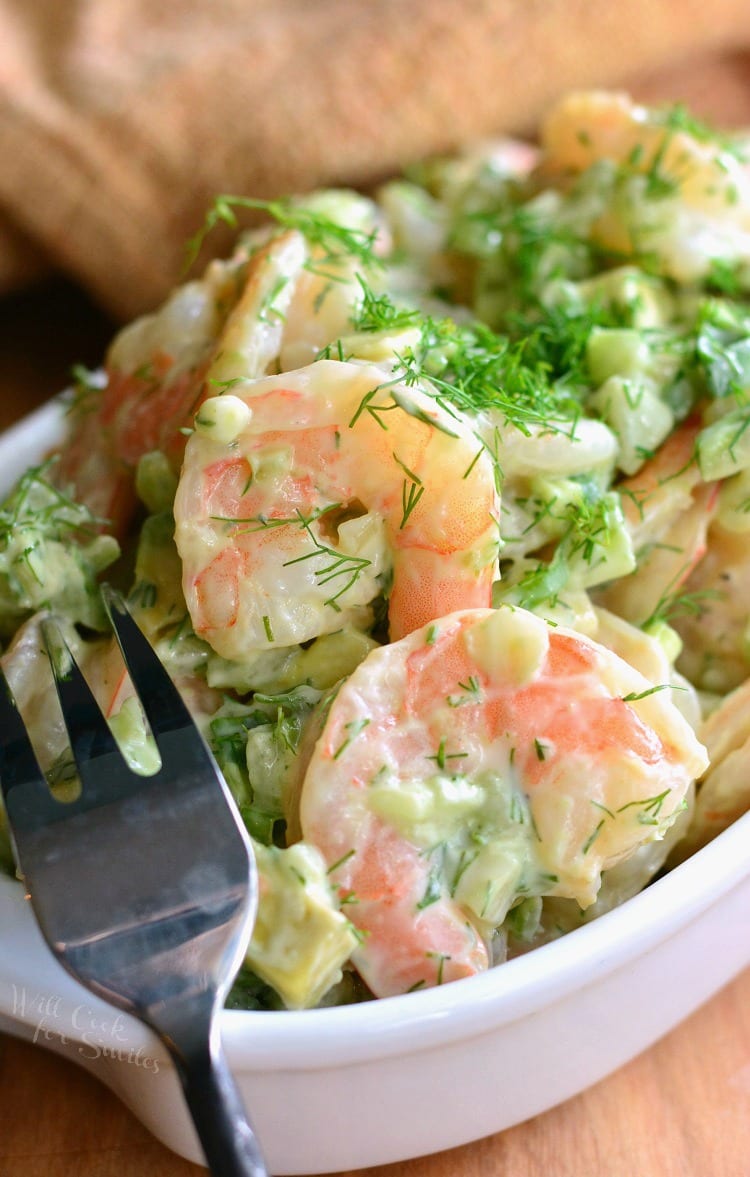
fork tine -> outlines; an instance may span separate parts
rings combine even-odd
[[[17,837],[40,827],[59,816],[61,806],[52,796],[29,739],[6,676],[0,666],[0,785],[11,828]]]
[[[74,759],[82,784],[87,792],[92,788],[98,793],[107,788],[101,771],[103,758],[108,758],[115,769],[128,768],[125,761],[94,696],[73,656],[59,625],[52,618],[42,622],[42,631],[51,665],[61,709]]]
[[[181,696],[149,642],[129,612],[121,596],[105,584],[102,592],[123,657],[151,728],[158,747],[162,751],[161,738],[174,730],[193,731],[194,723]]]

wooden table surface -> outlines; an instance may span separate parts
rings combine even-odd
[[[750,1174],[750,970],[649,1051],[584,1094],[543,1115],[485,1141],[423,1159],[366,1171],[373,1177],[746,1177]],[[72,1065],[40,1049],[0,1036],[0,1177],[185,1177],[205,1171],[167,1152],[99,1083]],[[33,294],[0,302],[0,429],[61,388],[73,361],[95,365],[112,328],[82,297],[59,282]]]

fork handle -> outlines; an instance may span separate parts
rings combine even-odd
[[[239,1092],[226,1062],[218,1036],[213,1034],[211,1044],[201,1043],[187,1054],[180,1052],[175,1059],[187,1105],[202,1146],[207,1164],[213,1177],[268,1177],[268,1171],[262,1156],[259,1145],[244,1108]]]

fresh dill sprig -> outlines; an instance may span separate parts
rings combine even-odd
[[[670,794],[671,790],[667,789],[655,796],[629,802],[622,805],[616,811],[617,815],[632,809],[638,810],[637,817],[639,824],[650,825],[659,825],[658,819],[665,800]]]
[[[360,576],[372,563],[370,559],[342,553],[320,541],[312,529],[311,522],[307,521],[302,524],[314,546],[312,550],[283,563],[284,567],[295,565],[317,557],[326,556],[330,562],[319,568],[315,569],[314,574],[319,585],[324,586],[342,577],[347,581],[336,593],[327,599],[325,604],[340,612],[340,607],[337,602],[358,580]]]
[[[648,618],[641,624],[641,628],[647,630],[661,623],[669,624],[674,620],[683,616],[699,617],[703,614],[706,602],[721,596],[718,590],[699,590],[692,592],[671,591],[667,589],[660,598]],[[682,568],[675,579],[680,579],[684,571]]]
[[[325,603],[340,612],[338,601],[357,581],[366,568],[372,565],[372,560],[340,552],[321,542],[313,529],[313,524],[325,516],[341,509],[342,503],[332,503],[306,516],[299,510],[293,516],[273,517],[263,515],[230,517],[214,515],[210,517],[213,521],[226,524],[236,528],[235,535],[249,534],[291,526],[295,526],[305,531],[313,544],[313,549],[284,562],[283,567],[295,565],[317,557],[327,557],[329,562],[314,572],[319,585],[326,585],[342,577],[346,577],[346,583],[331,597]],[[270,630],[270,620],[264,619],[268,641],[274,640]]]
[[[442,872],[442,866],[435,864],[429,872],[424,893],[421,899],[417,902],[416,906],[417,910],[423,910],[440,899],[443,893]]]
[[[107,521],[94,515],[82,504],[76,501],[63,490],[56,486],[49,476],[57,460],[54,456],[39,465],[28,469],[21,477],[13,491],[0,506],[0,548],[6,547],[10,540],[20,529],[32,527],[44,533],[48,538],[63,540],[72,534],[86,538],[94,538]]]
[[[580,413],[579,402],[562,383],[550,380],[550,366],[540,347],[534,348],[526,337],[515,339],[497,333],[479,321],[461,325],[449,318],[437,318],[412,309],[398,307],[386,293],[376,294],[361,275],[357,275],[362,292],[362,304],[351,320],[356,330],[377,331],[407,327],[419,327],[418,341],[394,355],[392,378],[366,393],[349,423],[352,427],[363,412],[369,412],[384,429],[388,427],[381,415],[398,406],[419,416],[394,393],[395,404],[382,404],[374,400],[380,391],[400,383],[432,395],[440,407],[450,415],[490,413],[528,435],[534,426],[555,432],[561,421],[573,421]],[[439,428],[437,420],[426,418],[428,424]],[[329,347],[324,354],[328,358],[336,352]],[[585,340],[575,346],[582,352]]]
[[[453,708],[457,708],[469,704],[476,704],[482,701],[483,694],[481,685],[477,676],[471,675],[466,682],[459,681],[457,685],[462,694],[458,695],[451,695],[447,696],[446,701],[449,706]]]
[[[555,421],[572,418],[580,411],[567,392],[552,385],[544,365],[527,361],[525,340],[514,342],[480,323],[459,326],[449,319],[437,320],[428,317],[423,321],[419,341],[415,348],[407,349],[397,358],[396,371],[406,385],[423,384],[434,389],[437,402],[449,412],[456,409],[475,416],[483,412],[490,412],[501,417],[504,422],[528,434],[534,425],[553,430]]]
[[[613,526],[615,522],[613,499],[611,494],[603,493],[592,480],[580,480],[582,491],[581,497],[563,504],[559,514],[555,515],[556,500],[541,505],[541,512],[564,523],[564,528],[550,560],[541,562],[534,568],[525,573],[517,587],[519,603],[524,607],[533,609],[544,603],[556,604],[560,594],[567,587],[573,561],[580,560],[592,566],[603,556],[611,539]],[[542,517],[541,513],[535,518],[534,524]]]
[[[518,204],[504,200],[499,207],[459,213],[448,241],[452,249],[490,265],[493,278],[502,277],[505,288],[522,304],[536,302],[541,288],[554,278],[562,278],[590,271],[594,250],[593,245],[560,216],[551,217],[547,210],[531,202]]]
[[[333,754],[333,760],[339,759],[344,752],[371,722],[370,718],[366,717],[358,718],[343,725],[347,734],[344,740]]]
[[[445,739],[441,739],[438,747],[437,754],[425,757],[427,759],[435,762],[439,770],[443,771],[446,768],[448,761],[468,758],[469,753],[464,751],[450,752],[446,752],[446,743]]]
[[[189,269],[197,259],[206,238],[216,226],[222,223],[233,229],[239,228],[238,209],[265,212],[283,229],[297,229],[311,245],[317,246],[322,252],[321,262],[339,261],[344,258],[356,259],[366,269],[380,265],[374,249],[377,232],[348,227],[337,222],[321,212],[316,212],[293,198],[266,200],[238,195],[222,194],[215,197],[205,216],[204,223],[187,243],[185,269]]]
[[[581,854],[586,855],[600,834],[605,824],[605,818],[601,818],[584,843],[581,849]]]
[[[746,162],[744,146],[736,137],[720,130],[693,115],[684,104],[679,102],[660,108],[656,108],[651,111],[651,117],[657,125],[663,126],[672,132],[685,132],[700,143],[715,145],[719,151],[732,156],[740,162]]]
[[[402,469],[406,476],[402,485],[402,517],[399,527],[402,531],[423,495],[425,490],[422,480],[403,463],[394,452],[393,457],[398,466]]]
[[[360,273],[355,275],[362,292],[361,301],[352,313],[351,320],[354,331],[372,333],[419,325],[423,317],[418,309],[397,306],[387,293],[377,294]]]
[[[622,702],[633,702],[640,701],[665,690],[676,689],[683,689],[681,688],[673,688],[671,683],[660,683],[638,692],[633,691],[621,697]]]
[[[592,331],[596,328],[618,328],[632,325],[633,315],[632,308],[596,301],[586,306],[560,304],[548,306],[533,306],[527,311],[513,310],[506,315],[506,326],[512,339],[520,341],[525,362],[532,370],[543,372],[550,383],[557,382],[573,396],[579,388],[585,389],[591,383],[586,360],[587,347]]]

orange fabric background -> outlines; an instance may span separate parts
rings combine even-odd
[[[750,120],[750,11],[743,0],[501,0],[159,0],[0,0],[0,291],[11,289],[50,267],[67,272],[115,316],[126,317],[155,304],[179,277],[185,240],[197,229],[214,194],[223,191],[269,196],[332,183],[366,184],[392,172],[413,159],[489,133],[531,131],[554,96],[573,86],[627,86],[650,96],[688,99],[701,113]]]

